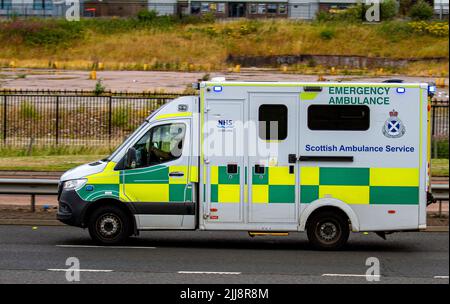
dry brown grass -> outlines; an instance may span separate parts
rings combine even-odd
[[[177,25],[170,29],[161,30],[155,29],[142,29],[112,34],[102,33],[89,29],[83,40],[73,42],[69,48],[47,47],[26,47],[8,44],[0,44],[0,65],[9,66],[13,60],[16,67],[45,68],[54,66],[52,62],[57,62],[56,67],[64,69],[91,69],[93,62],[102,62],[105,70],[137,70],[152,69],[156,70],[207,71],[227,68],[226,58],[230,55],[263,55],[310,54],[339,55],[358,55],[372,57],[405,58],[425,59],[439,57],[448,57],[448,37],[438,37],[425,34],[391,33],[380,25],[333,23],[310,23],[285,20],[263,20],[259,21],[239,21],[192,25]],[[416,75],[419,68],[424,68],[423,64],[418,63],[403,69],[406,73]],[[436,63],[432,69],[441,74],[448,69],[448,63]],[[324,31],[331,32],[331,39],[325,39],[320,35]]]

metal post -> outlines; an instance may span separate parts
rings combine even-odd
[[[433,142],[433,149],[434,149],[433,153],[434,157],[432,158],[437,158],[437,142],[435,136],[435,131],[436,125],[435,127],[436,121],[436,106],[433,106],[432,104],[431,111],[432,109],[431,122],[431,138]]]
[[[57,146],[59,142],[59,96],[56,96],[56,119],[55,128],[56,128],[55,132],[56,138],[55,136],[56,144]]]
[[[108,140],[109,146],[111,145],[112,129],[112,97],[110,94],[109,99],[109,103],[108,116]]]
[[[31,212],[35,212],[35,194],[31,194]]]
[[[3,97],[4,101],[3,116],[3,138],[4,144],[6,144],[7,130],[7,98],[5,94]]]

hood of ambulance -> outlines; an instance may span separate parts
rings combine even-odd
[[[68,180],[72,180],[86,177],[90,175],[99,173],[103,172],[108,163],[107,161],[99,161],[91,163],[82,165],[81,165],[67,171],[61,176],[60,181],[63,182]]]

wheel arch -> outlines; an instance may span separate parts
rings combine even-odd
[[[88,222],[91,215],[96,209],[102,206],[113,206],[119,208],[127,214],[134,228],[133,229],[135,235],[138,231],[137,228],[137,224],[134,215],[135,211],[132,205],[113,198],[103,198],[92,202],[89,205],[84,211],[82,216],[82,220],[81,224],[84,229],[88,226]]]
[[[358,232],[360,226],[358,218],[356,214],[351,207],[347,204],[337,199],[329,198],[324,198],[326,199],[321,199],[314,201],[308,205],[308,207],[301,213],[300,220],[299,231],[305,231],[308,220],[311,216],[314,213],[331,209],[335,209],[341,212],[347,216],[350,221],[353,231]]]

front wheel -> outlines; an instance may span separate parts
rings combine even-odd
[[[346,243],[348,239],[350,230],[349,227],[349,223],[347,218],[338,213],[326,211],[328,212],[320,212],[312,216],[311,220],[308,220],[307,231],[307,235],[310,242],[314,248],[322,250],[337,250],[343,247]]]
[[[126,213],[119,208],[111,206],[104,206],[94,210],[90,218],[88,227],[91,238],[97,243],[105,245],[112,245],[122,243],[131,235],[131,222]]]

